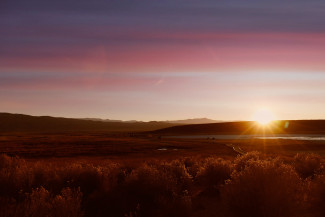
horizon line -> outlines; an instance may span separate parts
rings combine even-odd
[[[22,115],[23,115],[35,117],[48,117],[57,118],[76,119],[80,120],[93,119],[100,119],[97,121],[103,121],[108,120],[112,122],[116,121],[117,122],[140,122],[144,123],[157,122],[164,122],[183,121],[190,120],[207,119],[213,121],[217,123],[221,123],[238,122],[257,122],[253,120],[217,120],[205,117],[197,118],[190,118],[171,120],[152,120],[146,121],[134,119],[133,120],[113,119],[104,118],[92,117],[69,117],[46,115],[35,115],[23,113],[17,113],[5,112],[1,111],[0,114]],[[309,119],[303,118],[305,119],[276,119],[271,121],[289,121],[308,120],[325,120],[325,119]],[[93,120],[91,121],[95,121],[97,120]]]

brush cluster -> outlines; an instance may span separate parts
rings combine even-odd
[[[66,217],[96,216],[129,217],[176,216],[180,217],[195,216],[248,216],[253,217],[267,216],[271,217],[276,216],[282,217],[289,216],[325,216],[325,180],[324,161],[321,157],[311,154],[298,154],[294,159],[284,162],[278,158],[269,158],[256,152],[250,152],[231,161],[218,158],[187,158],[166,162],[147,162],[140,165],[124,165],[111,162],[95,165],[84,163],[30,162],[14,157],[4,155],[0,156],[0,216]]]

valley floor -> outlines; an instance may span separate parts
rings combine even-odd
[[[168,139],[148,134],[111,134],[103,132],[82,132],[78,133],[25,134],[19,133],[4,134],[0,136],[0,205],[0,217],[24,216],[75,217],[141,217],[163,216],[192,217],[204,216],[209,217],[258,217],[262,216],[275,217],[313,217],[324,216],[325,196],[325,145],[323,141],[269,140],[254,139],[250,140],[217,140],[212,138],[198,139]]]

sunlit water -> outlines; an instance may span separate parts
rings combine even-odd
[[[293,135],[266,135],[268,136],[262,135],[189,135],[169,136],[164,136],[164,138],[171,138],[190,139],[204,139],[227,140],[246,139],[281,139],[300,140],[317,140],[315,141],[324,140],[325,142],[325,135],[295,135],[291,134]]]
[[[267,137],[263,136],[264,137],[256,137],[254,138],[261,139],[282,139],[299,140],[324,140],[325,142],[325,136],[271,136]]]

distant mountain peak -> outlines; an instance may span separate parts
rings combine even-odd
[[[148,121],[151,122],[161,122],[165,123],[182,124],[197,124],[214,123],[219,123],[224,121],[215,120],[207,118],[191,118],[193,119],[176,120],[158,121]],[[93,118],[79,118],[82,120],[89,120],[105,122],[116,122],[133,123],[141,123],[145,121],[130,120],[128,121],[116,120],[109,119]]]
[[[193,118],[191,119],[179,120],[165,121],[165,122],[177,124],[197,124],[214,123],[219,123],[224,121],[210,119],[206,118]]]

